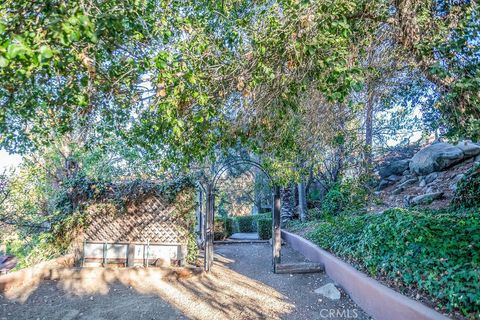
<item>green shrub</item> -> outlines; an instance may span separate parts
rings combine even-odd
[[[458,183],[452,203],[454,207],[458,208],[463,207],[465,208],[480,207],[480,164],[477,164],[464,174],[465,175]]]
[[[215,217],[214,230],[214,240],[223,240],[231,236],[234,232],[234,219],[229,217]]]
[[[258,230],[257,227],[257,221],[261,219],[268,219],[272,217],[271,213],[269,212],[270,213],[266,213],[254,215],[252,217],[253,221],[252,222],[252,226],[254,230],[254,232]]]
[[[258,235],[260,239],[265,240],[270,239],[272,236],[272,219],[270,218],[263,218],[257,220],[257,229]]]
[[[197,261],[199,253],[199,250],[194,233],[189,233],[187,241],[187,254],[186,261],[191,264],[195,264]]]
[[[238,224],[238,226],[239,232],[243,233],[247,233],[256,232],[256,228],[253,226],[254,220],[254,216],[240,216],[235,218]]]
[[[224,218],[220,217],[215,217],[214,224],[214,240],[223,240],[227,238],[228,237],[226,228],[225,227],[226,223]]]
[[[225,240],[225,236],[223,232],[215,231],[214,232],[214,241],[218,241]]]
[[[239,233],[240,231],[239,224],[236,218],[237,217],[232,217],[232,225],[233,233]]]
[[[225,230],[226,236],[227,238],[231,236],[235,231],[234,230],[234,219],[230,217],[228,217],[224,219],[225,226]]]
[[[322,201],[322,195],[319,189],[317,188],[313,188],[315,189],[310,190],[307,195],[307,203],[312,206],[315,207],[321,207]]]
[[[319,208],[310,208],[312,209],[308,209],[307,216],[309,221],[310,220],[319,220],[323,215],[323,211]]]
[[[322,203],[322,211],[327,214],[335,215],[341,212],[344,208],[348,202],[348,197],[341,188],[340,184],[336,184],[328,191]]]
[[[340,183],[336,183],[330,188],[322,202],[322,210],[323,214],[333,215],[337,215],[342,212],[352,212],[361,210],[366,205],[369,195],[368,190],[362,182],[362,178],[357,180],[345,180]]]
[[[379,215],[338,216],[318,223],[313,231],[307,233],[307,237],[320,246],[356,264],[373,276],[387,277],[392,281],[413,289],[421,289],[430,295],[435,301],[439,301],[438,306],[444,307],[449,311],[455,309],[460,311],[465,315],[474,318],[474,314],[480,315],[480,214],[474,210],[461,210],[457,211],[447,210],[438,211],[428,210],[420,211],[400,209],[390,209]]]
[[[265,214],[260,214],[248,216],[240,216],[233,218],[232,234],[233,233],[237,232],[248,233],[257,232],[257,221],[260,219],[266,219],[271,218],[271,213],[263,213]]]
[[[9,241],[6,242],[6,248],[7,254],[15,255],[18,260],[18,265],[12,270],[14,271],[29,267],[33,265],[59,256],[64,253],[53,236],[51,232],[44,232],[26,238]]]
[[[15,255],[18,260],[18,263],[14,271],[29,267],[38,263],[49,260],[69,252],[72,243],[79,235],[84,222],[83,216],[78,214],[74,214],[65,218],[59,223],[53,225],[51,231],[35,232],[20,235],[20,231],[16,236],[5,242],[7,254]]]

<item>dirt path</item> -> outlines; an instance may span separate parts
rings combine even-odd
[[[271,247],[267,244],[230,244],[214,246],[217,254],[215,264],[210,274],[185,278],[173,276],[164,270],[154,269],[85,269],[78,271],[68,270],[60,274],[57,281],[35,281],[15,288],[0,296],[0,319],[57,319],[62,320],[83,319],[205,319],[209,320],[226,319],[369,319],[343,292],[340,300],[331,301],[314,293],[315,289],[331,281],[323,274],[297,275],[279,275],[271,273]],[[287,247],[282,247],[283,261],[304,261],[301,255]]]
[[[267,244],[254,244],[250,245],[229,245],[217,246],[215,250],[217,254],[233,261],[226,265],[233,270],[241,274],[265,284],[273,288],[280,293],[291,303],[294,308],[280,317],[284,319],[346,319],[350,318],[361,319],[370,319],[348,296],[344,291],[340,289],[342,295],[340,300],[333,301],[316,294],[314,290],[332,281],[325,273],[313,274],[274,274],[271,270],[271,247]],[[301,254],[293,250],[287,246],[282,246],[282,262],[296,262],[307,261]],[[333,311],[335,316],[331,316]]]
[[[235,233],[230,236],[229,239],[238,240],[259,240],[258,233],[256,232],[254,233]]]

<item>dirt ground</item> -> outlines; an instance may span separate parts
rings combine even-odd
[[[96,269],[68,270],[60,273],[57,280],[44,281],[38,280],[13,288],[0,296],[0,319],[55,319],[64,320],[83,319],[206,319],[210,320],[223,319],[366,319],[370,318],[343,292],[340,300],[332,301],[315,293],[315,289],[332,281],[324,274],[273,274],[271,270],[271,247],[267,244],[229,244],[215,246],[216,258],[211,274],[196,275],[189,277],[175,276],[157,268],[141,269]],[[282,262],[305,261],[302,255],[285,246],[282,249]]]

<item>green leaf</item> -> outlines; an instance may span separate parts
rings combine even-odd
[[[0,68],[4,68],[8,66],[9,62],[5,57],[1,56],[0,57]]]
[[[74,41],[74,42],[79,41],[81,36],[79,31],[74,31],[72,32],[68,35],[69,40]]]
[[[28,49],[24,44],[20,42],[16,42],[9,45],[7,49],[7,57],[11,59],[15,58],[18,56],[24,55],[28,50]]]
[[[42,60],[46,60],[51,58],[53,56],[53,52],[49,46],[43,45],[42,47],[41,45],[39,52],[40,50],[40,55]]]

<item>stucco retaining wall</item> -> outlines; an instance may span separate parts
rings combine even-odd
[[[297,235],[282,230],[282,238],[294,249],[298,251],[311,261],[323,264],[326,273],[334,282],[344,289],[359,306],[372,317],[379,320],[432,320],[449,319],[436,311],[389,288],[385,286],[361,272],[309,241]]]

